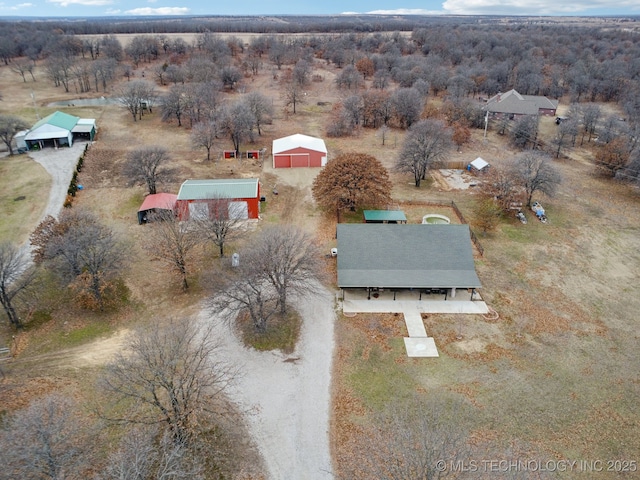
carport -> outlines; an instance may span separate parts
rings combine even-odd
[[[173,212],[175,208],[177,197],[177,195],[168,193],[160,193],[156,194],[151,194],[146,196],[138,211],[138,223],[141,224],[147,223],[149,219],[149,214],[160,211],[169,211]]]
[[[393,299],[402,291],[416,292],[419,302],[423,295],[439,295],[445,300],[454,300],[459,291],[473,291],[482,286],[476,273],[468,225],[424,225],[416,224],[399,226],[386,224],[339,224],[337,228],[338,265],[338,285],[346,296],[353,292],[367,292],[367,297],[370,301],[373,294],[383,291],[394,292]]]

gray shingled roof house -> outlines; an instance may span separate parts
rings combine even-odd
[[[515,117],[526,115],[555,115],[559,103],[558,100],[551,100],[544,96],[524,95],[519,94],[516,90],[513,89],[505,93],[500,93],[489,99],[483,109],[491,113],[495,116],[511,115]]]
[[[468,225],[430,225],[414,224],[410,225],[376,224],[338,224],[337,229],[337,252],[338,284],[339,288],[411,288],[415,289],[430,288],[479,288],[481,284],[476,273]]]

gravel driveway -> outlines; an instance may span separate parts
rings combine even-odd
[[[44,167],[51,177],[52,182],[48,200],[43,213],[38,223],[48,215],[57,218],[63,207],[66,197],[71,179],[79,158],[84,151],[87,142],[77,142],[71,147],[62,147],[57,149],[51,148],[47,148],[37,151],[30,151],[29,156],[35,161]],[[32,246],[28,240],[20,246],[21,254],[30,259]]]
[[[57,149],[51,148],[47,148],[37,151],[30,151],[29,156],[45,168],[52,178],[52,184],[47,205],[43,214],[42,218],[49,215],[57,218],[63,206],[71,179],[79,158],[82,154],[86,146],[86,142],[77,142],[71,147],[62,147]]]
[[[300,338],[295,352],[289,356],[279,353],[250,350],[244,347],[226,323],[220,322],[220,334],[223,345],[219,352],[226,361],[241,367],[242,375],[230,393],[231,399],[237,403],[242,410],[250,412],[247,416],[247,423],[254,440],[259,447],[268,471],[269,478],[273,480],[320,480],[333,478],[329,442],[330,395],[331,368],[334,343],[334,326],[335,316],[333,295],[322,286],[318,286],[318,295],[296,300],[296,306],[303,319]],[[211,321],[210,311],[202,311],[201,316],[202,321]]]

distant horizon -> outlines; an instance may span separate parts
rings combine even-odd
[[[238,4],[212,5],[204,0],[46,0],[23,1],[0,0],[0,18],[27,19],[113,17],[122,18],[157,17],[196,17],[209,16],[213,17],[256,16],[342,16],[357,15],[476,16],[595,17],[632,17],[640,15],[640,0],[621,0],[612,5],[610,0],[570,0],[563,2],[552,0],[405,0],[400,7],[389,8],[384,0],[354,0],[344,1],[328,0],[324,2],[293,2],[285,0],[274,0],[268,3],[256,0],[246,0]]]
[[[558,14],[552,15],[534,14],[463,14],[443,13],[421,14],[397,14],[344,12],[335,14],[293,14],[289,13],[273,14],[196,14],[174,15],[158,15],[154,14],[144,15],[120,14],[88,15],[0,15],[1,19],[89,19],[112,18],[138,20],[153,18],[153,19],[210,18],[226,18],[283,17],[361,17],[372,16],[387,17],[391,16],[406,17],[464,17],[468,18],[479,17],[512,17],[525,18],[529,17],[536,18],[634,18],[640,19],[640,13],[627,15],[613,14],[602,15],[592,14]]]

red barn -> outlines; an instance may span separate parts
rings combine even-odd
[[[177,195],[168,193],[159,193],[147,195],[138,211],[138,220],[139,224],[147,223],[149,213],[161,211],[174,211],[177,198]]]
[[[274,140],[272,148],[273,162],[273,168],[310,167],[321,167],[326,165],[327,161],[327,150],[324,142],[322,139],[301,134],[295,134],[290,136]]]
[[[260,185],[258,179],[208,179],[204,180],[187,180],[181,185],[176,202],[176,210],[180,220],[187,220],[191,218],[208,218],[213,213],[212,208],[218,209],[220,202],[225,202],[229,217],[241,219],[257,219],[260,212]]]

